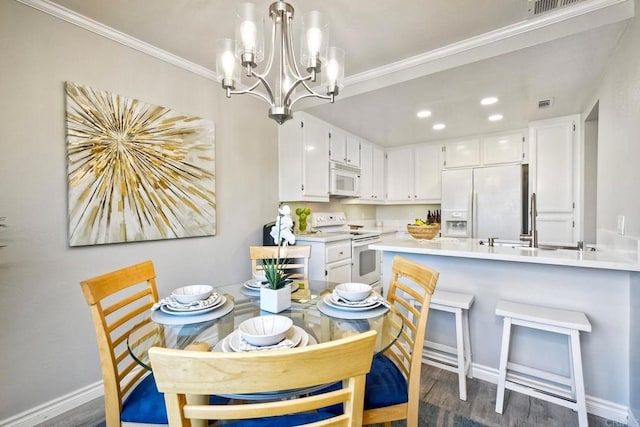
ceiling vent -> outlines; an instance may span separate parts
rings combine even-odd
[[[528,16],[531,17],[556,10],[585,0],[528,0]]]
[[[549,98],[547,99],[539,100],[538,103],[538,109],[546,109],[551,107],[553,103],[553,98]]]

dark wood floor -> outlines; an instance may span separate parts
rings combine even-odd
[[[495,403],[496,385],[475,379],[468,379],[468,401],[461,401],[458,397],[458,380],[455,374],[441,369],[423,365],[422,378],[422,399],[434,405],[491,427],[499,426],[520,427],[565,427],[578,426],[577,414],[569,409],[507,390],[505,396],[505,409],[503,415],[495,413]],[[104,411],[102,399],[97,399],[74,410],[40,424],[36,427],[74,427],[85,426],[89,427],[104,426]],[[623,427],[626,425],[589,414],[589,427]]]
[[[467,379],[467,401],[461,401],[458,396],[458,378],[456,374],[441,369],[423,365],[422,374],[422,399],[434,405],[491,427],[496,426],[523,427],[565,427],[578,426],[578,418],[576,413],[570,409],[508,390],[505,393],[505,407],[502,415],[495,413],[495,407],[496,385],[475,379]],[[589,427],[623,427],[627,425],[588,414]]]

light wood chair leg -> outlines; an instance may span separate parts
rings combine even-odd
[[[503,333],[499,369],[495,411],[501,415],[503,412],[506,377],[510,342],[511,328],[511,318],[505,316],[504,320]]]

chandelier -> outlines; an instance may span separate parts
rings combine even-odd
[[[256,73],[256,67],[264,58],[264,18],[253,3],[243,3],[239,5],[236,15],[235,39],[222,39],[217,41],[216,52],[216,73],[228,98],[235,94],[250,94],[261,98],[270,105],[269,116],[280,124],[292,118],[292,106],[301,99],[315,97],[329,100],[333,103],[341,88],[344,76],[344,50],[334,47],[328,47],[329,30],[327,24],[318,10],[303,14],[299,62],[308,74],[303,76],[296,62],[291,24],[294,14],[294,7],[283,1],[276,1],[269,6],[269,14],[271,21],[270,52],[263,73]],[[242,72],[249,78],[257,80],[246,89],[236,90],[236,86],[240,81]],[[322,77],[321,86],[326,94],[316,92],[309,86],[309,82],[315,82],[319,73]],[[268,80],[274,62],[278,68],[273,72],[276,80],[272,85]],[[295,94],[298,88],[304,89],[303,93]],[[278,55],[277,60],[273,61],[277,50]],[[257,90],[262,84],[264,91]]]

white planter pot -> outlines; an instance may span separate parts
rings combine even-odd
[[[262,287],[260,290],[260,309],[266,311],[273,313],[278,313],[291,307],[291,291],[290,286],[288,283],[286,286],[278,290]]]

